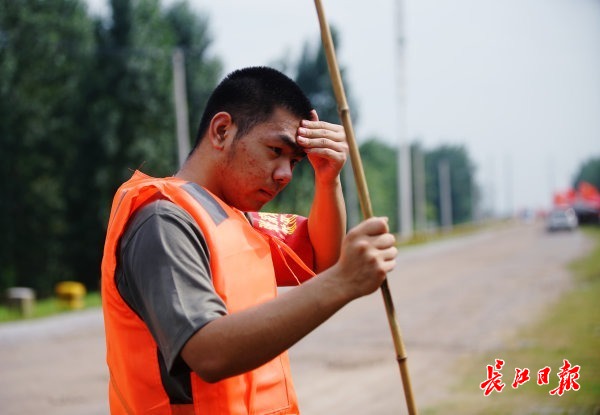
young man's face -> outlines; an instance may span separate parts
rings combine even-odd
[[[293,167],[305,156],[305,152],[296,142],[296,135],[301,119],[282,109],[276,109],[270,119],[253,127],[247,134],[232,141],[227,149],[228,153],[222,170],[223,174],[221,183],[222,197],[227,203],[243,211],[257,211],[285,187],[291,180]]]

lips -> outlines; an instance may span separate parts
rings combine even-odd
[[[271,199],[275,196],[276,192],[274,191],[269,190],[265,189],[260,189],[258,193],[262,195],[266,198]]]
[[[260,193],[265,195],[269,197],[271,199],[275,197],[285,186],[282,186],[277,183],[274,183],[276,184],[272,187],[261,188],[259,191]]]

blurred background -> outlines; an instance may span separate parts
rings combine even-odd
[[[273,1],[75,0],[0,0],[0,153],[2,173],[0,207],[0,288],[21,285],[34,287],[40,296],[48,295],[59,279],[81,280],[91,291],[97,289],[102,244],[112,193],[137,167],[152,175],[171,175],[178,167],[178,145],[184,152],[193,140],[205,100],[216,83],[229,71],[249,65],[273,65],[298,81],[313,101],[322,119],[339,122],[321,44],[317,18],[312,2],[291,2],[284,7]],[[597,221],[600,166],[600,4],[598,0],[423,1],[375,0],[360,6],[335,0],[325,1],[376,215],[389,215],[392,228],[408,239],[421,232],[482,220],[512,217],[533,218],[547,213],[555,204],[578,205]],[[310,168],[305,164],[297,170],[295,183],[266,209],[307,213],[312,189]],[[360,219],[351,173],[344,175],[350,225]],[[176,125],[176,110],[184,122]],[[588,190],[579,192],[582,181]],[[186,86],[174,93],[177,84]]]
[[[566,356],[584,367],[585,387],[574,396],[597,409],[600,390],[597,349],[600,345],[599,309],[600,117],[600,0],[372,0],[363,4],[337,0],[323,0],[332,30],[375,214],[387,216],[403,247],[392,281],[416,364],[419,396],[425,403],[443,388],[450,362],[465,356],[471,360],[461,366],[479,370],[470,384],[478,386],[486,363],[497,357],[524,357],[524,365],[553,365]],[[110,206],[115,189],[137,169],[156,176],[173,174],[194,141],[196,128],[209,93],[228,72],[244,66],[270,65],[296,80],[313,102],[322,119],[339,123],[313,2],[261,0],[0,0],[0,291],[9,297],[9,307],[0,306],[0,321],[56,313],[55,295],[62,310],[96,307],[88,313],[69,318],[0,326],[1,404],[8,413],[106,413],[103,331],[99,303],[100,262]],[[347,322],[335,320],[294,351],[301,395],[330,397],[334,408],[346,401],[349,414],[358,407],[349,397],[363,398],[368,409],[379,399],[382,413],[398,413],[398,394],[391,388],[389,400],[339,386],[343,380],[360,389],[347,374],[351,367],[361,376],[379,364],[378,352],[389,353],[387,326],[373,334],[382,306],[377,300],[370,311],[350,309]],[[312,192],[312,170],[306,161],[297,166],[293,183],[264,209],[308,214]],[[543,303],[547,307],[568,287],[577,289],[534,333],[538,337],[506,343],[502,335],[531,320]],[[361,219],[350,165],[342,174],[350,226]],[[412,248],[412,244],[476,229],[484,231],[469,239]],[[339,371],[326,394],[314,381]],[[588,262],[569,268],[579,275],[572,280],[565,265],[585,254]],[[309,413],[323,413],[324,403],[305,399]],[[373,371],[371,382],[395,385],[396,371],[391,367],[392,384]],[[553,232],[575,229],[581,224],[591,224],[592,232]],[[473,361],[473,353],[490,349],[496,353]],[[323,367],[314,368],[315,357],[325,355]],[[487,402],[475,401],[474,407],[488,409]],[[98,407],[81,409],[90,399]],[[338,348],[323,348],[328,340]],[[68,363],[81,354],[81,363]],[[40,405],[28,412],[25,404]]]

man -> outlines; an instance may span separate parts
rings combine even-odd
[[[109,396],[112,414],[299,414],[299,410],[290,375],[286,350],[349,302],[376,290],[395,263],[395,243],[384,218],[371,218],[345,234],[345,213],[339,175],[348,151],[342,126],[319,121],[307,98],[293,81],[271,68],[245,68],[228,75],[212,93],[200,124],[196,142],[185,164],[173,178],[155,179],[138,172],[117,191],[111,212],[102,265],[102,293],[107,342],[107,361],[110,373]],[[307,156],[315,172],[315,194],[308,220],[292,216],[267,216],[255,213],[290,182],[294,165]],[[278,296],[275,284],[304,283]],[[272,226],[280,219],[284,226]]]

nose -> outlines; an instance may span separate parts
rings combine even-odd
[[[273,173],[273,180],[281,185],[285,186],[291,181],[292,177],[292,167],[290,162],[286,160],[278,163]]]

